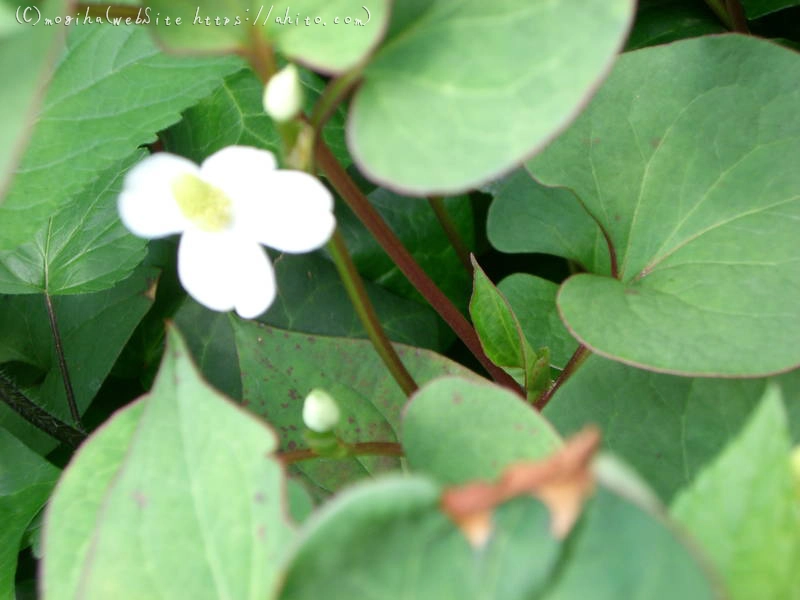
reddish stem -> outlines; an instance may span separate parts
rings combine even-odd
[[[411,283],[446,322],[496,382],[520,394],[520,387],[507,373],[495,365],[485,354],[475,331],[466,319],[424,271],[343,168],[324,142],[320,140],[317,145],[315,155],[318,164],[336,190]]]
[[[393,442],[365,442],[355,444],[348,446],[351,452],[348,457],[365,455],[380,456],[389,456],[402,457],[404,453],[401,445]],[[299,462],[313,459],[321,457],[310,449],[300,449],[276,454],[277,458],[286,466]]]
[[[543,410],[553,396],[557,391],[574,373],[591,353],[585,345],[579,345],[579,346],[564,368],[560,375],[553,384],[536,402],[535,406],[539,411]]]

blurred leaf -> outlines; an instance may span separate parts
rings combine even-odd
[[[17,557],[23,537],[29,524],[44,505],[59,475],[59,471],[44,459],[30,450],[6,430],[0,427],[0,524],[0,600],[11,600],[15,599],[14,586],[17,563]]]
[[[741,0],[741,3],[744,8],[748,19],[752,20],[760,17],[783,9],[788,7],[800,5],[799,0]]]
[[[180,49],[211,51],[233,51],[250,47],[254,33],[262,36],[284,55],[316,70],[328,73],[338,73],[354,67],[362,61],[383,36],[389,17],[389,0],[374,0],[367,9],[357,0],[297,0],[290,5],[261,5],[249,0],[206,0],[201,7],[189,0],[153,0],[147,3],[152,10],[151,23],[157,36],[169,46]],[[164,23],[156,23],[154,14],[159,12],[181,18],[183,22],[178,26],[168,26]]]
[[[266,28],[265,35],[274,42],[281,53],[320,72],[334,74],[358,67],[380,42],[388,26],[391,10],[391,0],[372,0],[367,7],[359,0],[301,0],[292,4],[280,15],[274,13]],[[293,18],[292,22],[277,24],[276,17],[288,16]],[[301,20],[310,19],[310,25],[300,25],[296,20],[298,15]]]
[[[333,264],[318,253],[302,255],[282,255],[274,261],[278,288],[278,295],[274,304],[260,320],[273,326],[316,334],[366,338],[362,325],[355,312]],[[449,345],[451,335],[430,307],[395,295],[376,284],[366,281],[367,290],[388,336],[394,341],[441,351]]]
[[[281,140],[272,120],[264,111],[262,99],[264,87],[251,69],[244,69],[226,77],[219,88],[183,113],[183,119],[162,133],[162,137],[167,150],[189,158],[198,163],[215,152],[229,145],[247,145],[269,150],[276,154],[280,154]],[[350,161],[344,138],[344,112],[338,109],[332,116],[323,131],[323,138],[343,165],[349,165]],[[306,89],[306,105],[310,110],[324,87],[324,82],[319,76],[301,69],[301,79]]]
[[[302,523],[311,515],[314,509],[314,504],[312,498],[304,485],[294,479],[287,479],[287,486],[288,509],[293,521],[297,523]]]
[[[363,328],[349,300],[333,264],[318,254],[282,255],[274,261],[278,287],[278,296],[274,304],[260,320],[267,324],[303,333],[367,338]],[[210,383],[232,398],[242,399],[241,375],[229,316],[206,309],[190,298],[186,298],[174,317],[201,371]],[[392,340],[426,348],[441,349],[447,344],[436,317],[428,307],[394,296],[377,285],[365,282],[382,324]]]
[[[800,504],[790,463],[791,444],[787,426],[787,417],[778,387],[770,384],[765,393],[763,399],[742,430],[715,459],[702,470],[693,483],[676,498],[672,506],[672,513],[698,540],[725,578],[732,599],[790,600],[800,598],[800,571],[796,568],[800,561]]]
[[[552,586],[541,598],[548,600],[618,600],[622,598],[638,598],[650,600],[699,599],[715,599],[720,598],[711,574],[703,570],[702,564],[660,514],[654,515],[600,487],[595,498],[589,504],[580,523],[565,545],[568,553],[564,558],[563,569],[557,573]]]
[[[501,281],[496,287],[505,297],[518,318],[522,330],[529,341],[537,347],[546,346],[550,351],[551,363],[560,369],[564,367],[577,348],[578,343],[565,328],[558,313],[556,302],[558,286],[550,281],[524,273],[515,273]]]
[[[407,400],[399,386],[389,374],[370,342],[361,340],[315,336],[276,329],[260,324],[232,319],[240,365],[245,405],[273,425],[279,433],[282,450],[293,450],[306,446],[303,436],[302,405],[307,394],[314,388],[323,388],[335,398],[341,409],[342,417],[337,432],[346,442],[393,442],[398,439],[401,411]],[[299,463],[296,467],[316,489],[316,493],[333,491],[349,481],[389,469],[396,469],[399,463],[395,458],[361,456],[356,459],[338,460],[323,459]],[[418,348],[396,345],[398,355],[419,385],[445,374],[477,379],[476,375],[462,366],[432,352]]]
[[[175,314],[174,321],[192,355],[194,361],[204,378],[216,389],[233,399],[242,400],[242,386],[238,355],[236,350],[233,332],[230,322],[230,318],[227,314],[210,310],[187,297]]]
[[[455,304],[464,310],[467,306],[470,277],[452,246],[428,201],[416,199],[405,198],[380,187],[368,195],[369,200],[423,269]],[[402,296],[423,302],[422,297],[410,283],[373,237],[350,210],[341,202],[336,208],[337,222],[344,236],[354,261],[363,276]],[[475,218],[469,199],[463,196],[444,199],[445,209],[467,247],[472,249],[475,244]]]
[[[296,600],[326,598],[332,600],[368,597],[378,600],[396,598],[401,594],[420,600],[487,598],[523,598],[522,592],[541,588],[558,556],[558,544],[546,534],[547,511],[534,500],[521,500],[504,506],[497,514],[497,535],[481,553],[474,553],[464,536],[438,508],[438,487],[422,477],[382,478],[349,490],[325,507],[320,515],[307,525],[308,531],[291,564],[279,598]],[[335,548],[348,549],[341,552],[331,552]]]
[[[348,141],[354,160],[369,178],[387,187],[413,195],[460,193],[494,178],[546,144],[571,121],[609,69],[624,38],[634,10],[630,0],[615,0],[599,3],[588,0],[565,0],[532,4],[527,0],[497,0],[491,3],[480,0],[432,0],[427,11],[411,20],[407,28],[385,44],[364,70],[364,80],[352,101]]]
[[[716,16],[704,3],[693,0],[645,0],[640,2],[633,28],[629,36],[625,50],[629,51],[649,46],[665,44],[682,39],[726,32],[725,28]]]
[[[241,67],[241,61],[231,58],[195,58],[168,56],[158,50],[144,29],[133,26],[72,26],[70,30],[66,53],[56,68],[30,141],[6,200],[0,208],[0,249],[10,249],[28,240],[57,208],[63,208],[66,203],[110,167],[129,155],[140,145],[154,141],[157,132],[179,119],[179,113],[219,85],[221,77]]]
[[[727,35],[686,40],[623,55],[601,91],[575,124],[528,165],[535,177],[549,185],[564,185],[572,189],[608,232],[617,256],[619,279],[600,274],[578,274],[563,284],[557,300],[561,315],[572,334],[593,351],[631,365],[688,376],[759,376],[788,370],[800,364],[800,305],[794,299],[800,295],[800,199],[797,195],[800,177],[794,158],[800,153],[800,90],[792,83],[800,77],[800,55],[754,37]]]
[[[201,6],[186,0],[153,0],[147,2],[149,21],[152,33],[166,46],[180,51],[225,52],[233,52],[248,45],[254,24],[244,20],[249,14],[250,8],[256,5],[250,0],[205,0]],[[155,16],[162,13],[171,16],[172,22],[168,26],[164,20],[156,21]],[[176,24],[178,18],[181,22]]]
[[[126,278],[144,258],[146,241],[132,236],[118,219],[117,198],[122,186],[122,179],[126,170],[145,156],[145,151],[138,151],[123,161],[111,167],[56,214],[37,232],[32,240],[11,251],[0,251],[0,293],[11,294],[37,293],[62,294],[78,294],[103,290]]]
[[[8,184],[27,143],[28,133],[39,104],[49,72],[63,42],[64,32],[59,28],[17,22],[17,15],[22,21],[25,17],[35,19],[37,15],[34,5],[15,4],[8,0],[1,0],[0,5],[0,77],[4,84],[0,92],[0,104],[3,108],[0,114],[0,204],[2,204]],[[61,0],[52,0],[38,3],[42,17],[65,14],[67,3]]]
[[[292,557],[279,598],[297,600],[326,598],[332,600],[368,597],[375,600],[394,600],[400,595],[421,600],[501,598],[505,600],[617,600],[625,598],[708,600],[716,597],[707,578],[692,556],[663,522],[602,488],[590,502],[581,522],[568,539],[561,544],[549,534],[549,514],[538,501],[523,497],[507,502],[494,511],[491,536],[484,547],[473,549],[462,532],[440,511],[438,488],[424,477],[384,478],[349,489],[329,504],[315,518],[307,522],[302,540]]]
[[[638,470],[664,501],[672,499],[677,492],[694,481],[697,475],[738,433],[764,392],[767,380],[735,380],[679,377],[654,373],[592,356],[581,367],[558,391],[544,410],[544,414],[563,435],[569,435],[589,424],[596,424],[602,429],[606,446],[622,457]],[[800,441],[800,371],[795,371],[777,378],[790,400],[795,440]]]
[[[470,304],[470,315],[482,347],[488,358],[507,372],[523,387],[529,400],[534,401],[550,384],[550,351],[546,348],[541,348],[538,352],[534,350],[524,332],[510,304],[489,279],[473,257],[474,288]]]
[[[262,423],[231,405],[201,381],[178,334],[171,329],[162,366],[153,389],[137,403],[119,413],[87,441],[65,472],[48,509],[45,527],[44,598],[140,598],[144,597],[239,598],[267,598],[276,582],[281,557],[294,533],[284,512],[285,482],[280,464],[271,456],[276,446],[275,436]]]
[[[523,460],[541,459],[561,447],[561,440],[552,427],[530,406],[525,404],[516,394],[492,384],[449,377],[437,379],[421,388],[412,398],[405,412],[402,429],[402,440],[409,466],[413,469],[434,476],[438,482],[449,484],[461,484],[473,479],[487,480],[497,478],[507,465]]]
[[[519,169],[497,182],[490,184],[486,189],[494,198],[489,211],[487,222],[487,235],[492,246],[505,253],[545,253],[563,257],[576,262],[592,272],[610,273],[608,246],[597,224],[571,191],[561,188],[548,188],[534,181],[525,170]]]
[[[77,404],[82,413],[86,410],[108,374],[121,350],[144,315],[151,306],[157,271],[145,267],[137,270],[131,277],[108,290],[92,294],[55,297],[53,302]],[[44,299],[41,295],[0,296],[0,364],[13,361],[34,367],[41,375],[41,380],[24,390],[30,398],[49,412],[66,422],[71,423],[64,387],[54,346]],[[34,450],[45,453],[56,446],[53,440],[7,409],[4,405],[0,405],[0,426],[5,427]]]

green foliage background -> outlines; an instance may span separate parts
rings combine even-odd
[[[27,598],[479,598],[558,600],[640,598],[800,599],[800,302],[800,4],[795,0],[640,0],[493,0],[297,1],[290,6],[312,25],[254,21],[261,5],[249,1],[149,2],[149,24],[44,24],[87,8],[54,0],[30,5],[42,22],[23,23],[17,5],[0,2],[0,394],[0,599]],[[277,64],[299,63],[310,121],[340,82],[357,83],[334,102],[319,137],[377,213],[452,304],[469,317],[486,356],[520,385],[513,391],[492,381],[361,220],[346,194],[336,198],[335,218],[381,324],[420,390],[407,397],[372,347],[327,249],[294,257],[271,251],[279,297],[257,321],[212,312],[186,296],[176,278],[176,238],[147,241],[132,236],[119,221],[116,204],[127,171],[151,152],[168,151],[198,162],[229,144],[252,145],[286,158],[286,130],[263,112],[257,67],[266,47]],[[343,415],[336,432],[346,456],[310,456],[302,400],[315,387],[334,395]],[[520,463],[539,473],[533,484],[458,521],[443,499],[456,489],[475,500],[504,488]],[[603,445],[577,471],[565,467],[575,433],[597,426]],[[243,21],[239,26],[191,25],[197,11]],[[183,17],[182,27],[155,21],[155,14]],[[553,526],[564,513],[576,520],[564,533]],[[85,431],[79,431],[67,401],[72,395]],[[140,4],[127,2],[114,8],[135,16]],[[453,241],[454,231],[471,254],[471,265]],[[334,25],[344,15],[369,22]],[[451,230],[441,225],[440,198]],[[87,437],[77,449],[68,436]]]

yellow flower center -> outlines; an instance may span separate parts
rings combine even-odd
[[[172,183],[172,192],[179,207],[183,214],[202,230],[207,231],[220,231],[226,228],[232,221],[232,202],[222,191],[191,174],[183,174]]]

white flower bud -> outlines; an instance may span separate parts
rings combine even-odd
[[[336,402],[332,396],[323,390],[319,389],[313,389],[305,399],[303,409],[303,419],[306,426],[313,431],[320,433],[325,433],[331,430],[338,424],[340,417],[340,411]]]
[[[303,103],[303,90],[298,71],[294,64],[289,64],[269,80],[265,88],[263,99],[264,109],[269,116],[279,122],[288,121],[294,118],[300,113]]]

